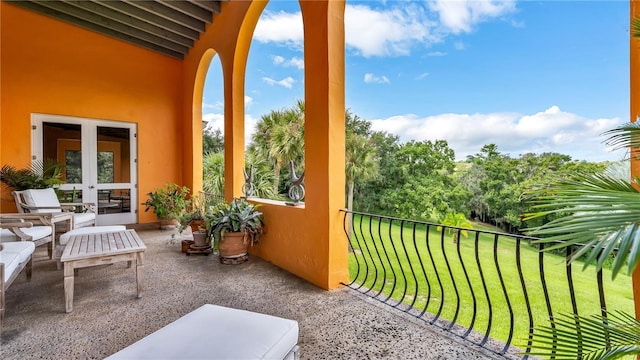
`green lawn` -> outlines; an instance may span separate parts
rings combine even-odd
[[[456,313],[458,298],[460,303],[456,323],[470,328],[473,311],[473,297],[470,287],[474,291],[476,299],[476,317],[472,329],[484,335],[491,320],[490,337],[504,341],[508,340],[511,318],[494,259],[494,235],[481,233],[478,241],[477,252],[492,307],[491,315],[476,259],[475,240],[476,232],[470,230],[467,237],[461,237],[459,247],[453,243],[452,235],[434,227],[430,228],[427,241],[426,227],[422,224],[414,229],[412,223],[407,222],[401,227],[400,222],[394,222],[391,226],[388,222],[355,215],[354,220],[355,229],[352,241],[354,252],[350,254],[350,267],[351,279],[371,290],[369,294],[381,293],[382,300],[391,294],[391,298],[422,309],[428,302],[427,311],[433,314],[441,312],[440,317],[449,320],[453,319]],[[516,263],[516,241],[513,237],[499,236],[496,254],[500,271],[513,313],[514,332],[512,344],[521,348],[526,347],[529,324],[525,300]],[[547,323],[548,315],[541,281],[537,249],[523,242],[520,248],[521,266],[535,326]],[[544,257],[544,272],[553,313],[572,312],[564,257],[545,252]],[[595,272],[592,267],[582,272],[582,264],[574,263],[573,268],[573,281],[578,311],[582,315],[599,313],[599,302]],[[611,281],[611,273],[606,269],[603,274],[607,310],[634,311],[630,276],[619,275],[615,281]],[[466,279],[462,264],[467,270],[470,286]],[[457,286],[457,296],[453,285],[454,281]]]

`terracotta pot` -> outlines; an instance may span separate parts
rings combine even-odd
[[[204,229],[204,220],[192,220],[190,224],[193,234],[194,233],[202,229]]]
[[[235,258],[245,256],[247,253],[250,240],[247,235],[245,239],[245,233],[241,232],[228,232],[223,234],[223,239],[220,241],[218,250],[219,250],[220,257],[229,258]]]
[[[195,231],[197,232],[193,232],[194,244],[195,247],[205,247],[207,244],[207,232],[205,231]]]
[[[159,219],[160,225],[160,229],[163,230],[170,230],[175,229],[178,227],[179,223],[176,219]]]

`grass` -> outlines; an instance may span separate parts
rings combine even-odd
[[[468,231],[468,237],[462,236],[457,245],[453,243],[453,234],[434,226],[428,227],[410,222],[386,221],[354,215],[353,251],[350,255],[350,273],[353,280],[374,295],[379,292],[378,298],[384,299],[388,297],[421,310],[426,307],[427,311],[448,320],[456,319],[456,323],[465,327],[505,342],[511,337],[512,344],[523,349],[527,347],[529,324],[527,305],[518,271],[516,251],[519,247],[521,269],[535,327],[547,324],[549,317],[542,284],[538,250],[522,240],[519,246],[515,237]],[[550,253],[544,253],[544,275],[553,314],[573,312],[564,257]],[[591,267],[582,272],[582,264],[574,263],[572,269],[575,300],[579,313],[583,315],[601,313],[595,270]],[[607,310],[634,311],[631,278],[621,274],[612,282],[610,271],[604,269],[603,276]],[[486,285],[486,296],[481,275]]]

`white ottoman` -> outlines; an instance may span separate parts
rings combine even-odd
[[[285,359],[290,360],[299,358],[298,337],[298,325],[297,321],[241,310],[206,304],[107,358],[108,359],[260,359]]]

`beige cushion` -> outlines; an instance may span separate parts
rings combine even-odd
[[[38,213],[44,213],[61,212],[61,209],[55,209],[61,206],[55,192],[51,187],[46,189],[31,189],[23,191],[23,197],[27,205],[39,207],[44,207],[51,206],[54,208],[48,209],[43,209],[31,210],[31,212]]]
[[[35,244],[30,241],[20,241],[16,242],[7,242],[2,244],[3,247],[2,254],[6,253],[10,253],[17,254],[20,263],[26,262],[29,258],[35,251]]]
[[[14,274],[21,265],[29,260],[35,249],[35,243],[28,241],[21,241],[17,242],[8,242],[2,244],[2,251],[0,251],[0,263],[4,265],[4,282],[8,281],[10,277]]]
[[[11,253],[3,251],[0,251],[0,263],[4,265],[4,282],[7,282],[13,273],[17,269],[20,264],[19,255],[15,253]]]
[[[233,359],[287,359],[292,358],[297,349],[299,329],[297,321],[242,310],[206,304],[109,357],[106,359]]]
[[[35,226],[30,228],[22,228],[22,231],[26,234],[32,237],[32,240],[38,240],[50,236],[52,232],[52,228],[49,226]],[[15,241],[21,241],[21,239],[16,235],[8,229],[0,229],[0,242]]]
[[[96,217],[96,214],[92,212],[88,212],[84,213],[75,213],[74,216],[74,226],[77,226],[85,223],[94,221]]]

